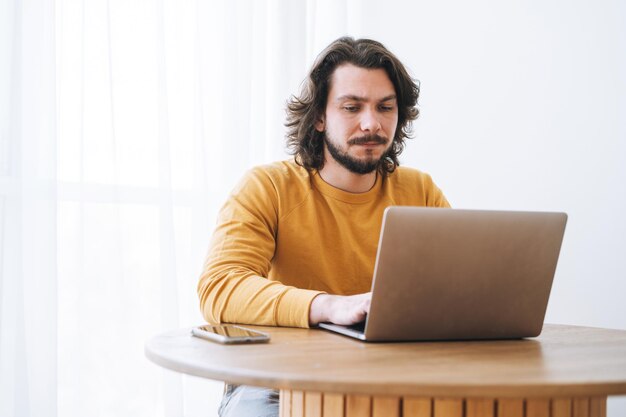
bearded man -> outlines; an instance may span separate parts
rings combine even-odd
[[[449,207],[447,200],[428,174],[412,168],[400,167],[398,159],[411,132],[412,123],[419,114],[417,107],[419,88],[400,61],[380,43],[372,40],[343,37],[333,42],[318,56],[299,95],[291,98],[287,108],[288,146],[294,159],[251,169],[233,191],[220,212],[198,288],[202,312],[208,322],[300,327],[306,328],[324,322],[348,325],[364,321],[369,309],[371,284],[383,211],[391,205]],[[278,415],[278,393],[273,390],[231,385],[227,385],[219,416]]]

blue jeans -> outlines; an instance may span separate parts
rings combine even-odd
[[[241,385],[226,384],[223,397],[217,414],[221,417],[279,417],[279,391],[272,389]]]

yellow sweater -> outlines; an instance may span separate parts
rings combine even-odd
[[[230,322],[248,324],[307,327],[310,305],[315,296],[323,292],[342,295],[358,294],[370,291],[379,235],[384,209],[391,205],[450,207],[447,200],[428,174],[413,169],[400,167],[384,179],[379,175],[373,189],[358,194],[342,191],[324,182],[317,173],[311,174],[290,160],[252,169],[237,186],[221,210],[198,287],[202,312],[206,320],[211,323]]]

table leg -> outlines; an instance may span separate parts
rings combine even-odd
[[[606,397],[546,398],[511,399],[507,398],[497,399],[468,398],[464,399],[452,398],[425,398],[357,395],[286,390],[280,390],[280,417],[497,417],[606,417]]]

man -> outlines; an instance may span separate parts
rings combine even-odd
[[[411,132],[411,124],[418,116],[417,102],[419,89],[400,61],[380,43],[365,39],[346,38],[335,40],[317,58],[300,95],[291,99],[287,108],[288,146],[295,156],[294,161],[284,161],[252,169],[235,189],[221,211],[198,288],[203,314],[207,321],[279,326],[308,327],[323,322],[351,324],[364,320],[369,308],[371,283],[383,213],[387,206],[398,205],[449,207],[447,200],[428,175],[413,169],[399,167],[398,156]],[[275,391],[228,385],[219,415],[278,415],[277,395]]]

